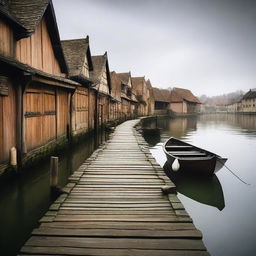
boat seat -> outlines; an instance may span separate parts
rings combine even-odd
[[[166,149],[171,149],[175,148],[182,149],[189,149],[194,147],[187,145],[169,145],[171,146],[166,146]]]
[[[195,154],[206,155],[206,153],[198,151],[169,151],[168,149],[168,153],[172,154],[173,156],[173,154],[186,155],[194,155]]]
[[[193,151],[189,152],[168,152],[174,156],[187,157],[200,157],[207,156],[207,154],[205,153],[195,151],[191,152]]]

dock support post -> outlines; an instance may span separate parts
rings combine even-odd
[[[58,157],[51,156],[53,157],[51,157],[50,168],[50,186],[52,189],[57,188],[58,184]]]

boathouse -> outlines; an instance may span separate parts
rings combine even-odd
[[[69,78],[81,84],[81,86],[77,86],[75,91],[72,97],[71,114],[72,120],[72,132],[74,135],[79,133],[83,133],[87,132],[93,128],[94,119],[94,115],[93,108],[89,109],[90,101],[90,86],[93,84],[89,77],[89,72],[93,70],[92,59],[90,51],[89,42],[89,37],[88,37],[82,39],[66,40],[61,41],[64,53],[69,69]]]
[[[143,116],[148,115],[148,102],[147,104],[149,97],[149,91],[146,84],[145,77],[132,77],[132,87],[136,95],[138,103],[138,116]]]
[[[175,114],[182,115],[195,114],[199,112],[200,110],[200,105],[201,103],[197,97],[193,95],[191,91],[187,89],[179,88],[173,88],[170,93],[169,98],[169,109]]]
[[[154,106],[154,114],[157,115],[166,115],[168,114],[169,98],[170,91],[165,89],[161,89],[154,87],[153,86],[153,90]]]
[[[0,165],[4,168],[10,163],[9,152],[12,147],[16,147],[18,152],[18,161],[20,164],[39,152],[42,154],[58,142],[64,141],[69,137],[71,130],[71,117],[69,109],[72,94],[79,85],[77,82],[67,79],[68,69],[62,49],[53,6],[51,1],[14,0],[10,1],[1,1],[0,8],[0,31],[1,35],[0,52],[0,127]]]
[[[105,55],[92,56],[93,69],[90,73],[90,78],[93,82],[92,88],[94,89],[95,93],[94,92],[95,98],[95,128],[107,123],[110,119],[109,114],[109,109],[111,97],[111,81],[108,60],[107,53],[103,54]]]

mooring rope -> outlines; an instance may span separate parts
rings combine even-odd
[[[225,166],[227,170],[231,172],[231,174],[232,174],[243,183],[247,185],[252,185],[248,183],[243,180],[236,174],[227,166],[226,167],[225,163],[221,162],[218,158],[217,160],[222,164],[223,164],[224,168]]]

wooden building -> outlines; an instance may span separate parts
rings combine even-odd
[[[107,53],[103,54],[105,55],[93,56],[92,57],[93,69],[90,73],[90,78],[93,82],[92,89],[93,87],[95,97],[95,117],[94,119],[95,123],[94,127],[96,128],[110,121],[109,110],[110,106],[111,94],[111,81],[108,60]]]
[[[110,121],[115,121],[121,119],[122,104],[121,101],[121,88],[120,81],[115,71],[113,71],[110,73],[111,77],[111,92],[110,111]]]
[[[72,120],[72,134],[85,133],[92,129],[94,125],[94,108],[90,102],[90,96],[95,98],[95,94],[90,87],[92,83],[89,77],[89,72],[93,70],[92,59],[90,51],[89,42],[89,37],[87,37],[82,39],[66,40],[61,41],[64,53],[69,69],[69,78],[81,84],[81,86],[78,86],[72,96],[71,114]]]
[[[122,118],[125,119],[130,118],[134,118],[136,115],[137,117],[137,107],[138,103],[134,90],[132,86],[132,79],[130,71],[125,73],[117,73],[118,78],[119,78],[121,89],[122,110]]]
[[[67,79],[68,69],[64,56],[61,45],[56,21],[53,6],[51,1],[27,0],[13,0],[11,1],[1,1],[0,7],[0,82],[0,169],[4,169],[9,164],[9,152],[11,147],[16,147],[18,152],[18,161],[20,164],[26,160],[33,154],[40,151],[42,153],[58,141],[66,140],[69,136],[71,131],[71,121],[70,108],[71,96],[75,89],[79,84],[77,82]]]
[[[161,89],[153,87],[153,91],[154,105],[154,114],[157,115],[166,115],[168,114],[169,102],[169,97],[170,91],[165,89]]]
[[[147,103],[150,96],[149,93],[145,79],[145,77],[132,77],[132,87],[136,95],[138,102],[138,108],[137,113],[138,111],[138,116],[144,116],[148,115],[148,103]]]
[[[169,105],[169,109],[175,114],[185,115],[198,113],[200,110],[200,105],[201,103],[198,98],[193,95],[191,91],[186,89],[180,88],[173,88],[170,93],[169,100],[170,104]]]
[[[151,83],[149,79],[146,81],[147,87],[147,89],[149,93],[149,98],[148,96],[147,103],[148,109],[147,111],[148,115],[153,115],[154,113],[154,107],[155,103],[154,99],[153,88]]]

